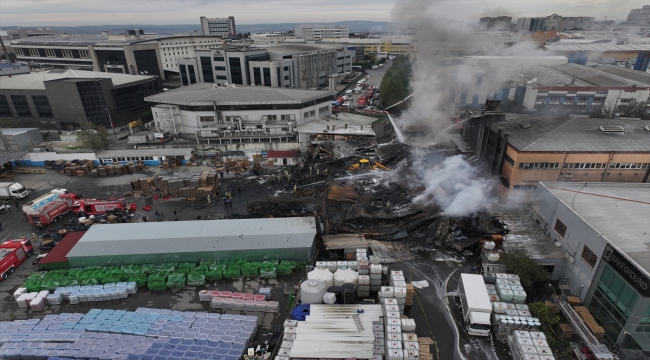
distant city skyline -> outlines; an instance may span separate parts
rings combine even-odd
[[[199,16],[214,17],[236,16],[237,24],[306,23],[324,23],[355,20],[390,21],[393,7],[410,3],[405,0],[359,0],[355,1],[339,0],[252,0],[232,1],[210,0],[144,0],[138,1],[116,0],[108,2],[61,0],[23,0],[19,1],[3,1],[0,7],[0,28],[8,26],[64,26],[140,24],[199,24]],[[563,0],[530,1],[510,0],[452,0],[466,13],[467,21],[477,21],[480,16],[508,15],[514,18],[523,17],[545,16],[555,13],[565,16],[592,16],[599,20],[625,20],[630,9],[650,5],[650,0],[628,0],[623,2],[614,0],[573,0],[568,2]],[[421,0],[434,3],[446,0]]]

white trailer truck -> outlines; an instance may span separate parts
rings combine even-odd
[[[0,182],[0,199],[20,199],[24,198],[29,194],[25,187],[18,183],[8,182]]]
[[[465,321],[467,333],[474,336],[490,336],[490,324],[492,308],[482,275],[472,274],[461,274],[459,289],[464,321]]]

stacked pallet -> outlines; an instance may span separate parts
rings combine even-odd
[[[154,183],[152,178],[148,178],[144,179],[140,179],[139,182],[141,191],[144,196],[150,195],[153,191],[154,187]]]
[[[141,189],[140,180],[136,179],[135,180],[131,180],[130,182],[133,190],[139,190]]]
[[[412,306],[413,304],[414,286],[411,284],[407,284],[406,287],[406,291],[405,306]]]
[[[573,329],[570,324],[564,323],[560,323],[559,325],[558,323],[557,331],[559,335],[562,339],[569,339],[575,335],[575,333]]]
[[[245,170],[250,168],[250,164],[248,160],[246,159],[240,160],[228,159],[225,166],[229,171],[245,171]]]
[[[432,339],[428,337],[420,337],[417,339],[419,346],[419,359],[422,360],[433,360],[433,356],[430,352],[430,346],[434,344],[433,343]]]
[[[171,176],[164,176],[155,178],[155,185],[162,191],[166,192],[173,197],[196,198],[204,198],[215,192],[219,183],[218,178],[218,173],[215,171],[206,171],[202,172],[192,171],[184,171],[175,173]]]
[[[67,162],[69,161],[60,160],[50,167],[58,169],[57,172],[70,176],[83,176],[90,173],[95,168],[95,164],[93,160],[86,160]]]
[[[567,295],[566,300],[571,306],[577,306],[582,305],[580,298],[573,296],[568,296]]]
[[[597,338],[602,340],[605,334],[604,329],[600,326],[598,324],[588,309],[584,306],[579,305],[574,307],[574,309],[579,315],[590,330]]]

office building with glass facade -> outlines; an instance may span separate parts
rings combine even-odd
[[[535,192],[535,199],[531,207],[532,216],[556,242],[565,253],[562,283],[568,285],[574,295],[578,296],[605,331],[607,342],[621,349],[650,351],[650,228],[650,183],[574,183],[540,182]]]
[[[139,119],[138,114],[149,111],[149,105],[144,101],[144,97],[162,92],[161,78],[155,76],[133,75],[60,69],[45,71],[0,78],[0,117],[13,119],[21,127],[34,127],[46,130],[72,131],[79,128],[81,123],[86,120],[106,128],[116,128]]]

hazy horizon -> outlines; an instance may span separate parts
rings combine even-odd
[[[144,0],[137,2],[122,0],[107,2],[60,0],[21,0],[23,1],[3,2],[0,6],[0,28],[9,26],[32,27],[65,26],[120,25],[182,25],[199,24],[199,16],[214,17],[223,17],[234,16],[237,24],[245,25],[295,23],[327,23],[343,21],[377,21],[390,22],[395,0],[358,0],[354,2],[338,0],[323,1],[309,0],[248,0],[244,1],[196,0],[175,1],[171,0]],[[555,13],[565,16],[592,16],[599,20],[625,20],[630,10],[648,4],[648,0],[629,0],[623,3],[612,0],[574,0],[569,3],[558,0],[546,0],[542,4],[535,2],[522,2],[518,0],[452,0],[457,3],[463,3],[472,8],[465,21],[474,23],[481,16],[505,15],[515,17],[547,16]],[[254,7],[255,13],[249,10]]]

